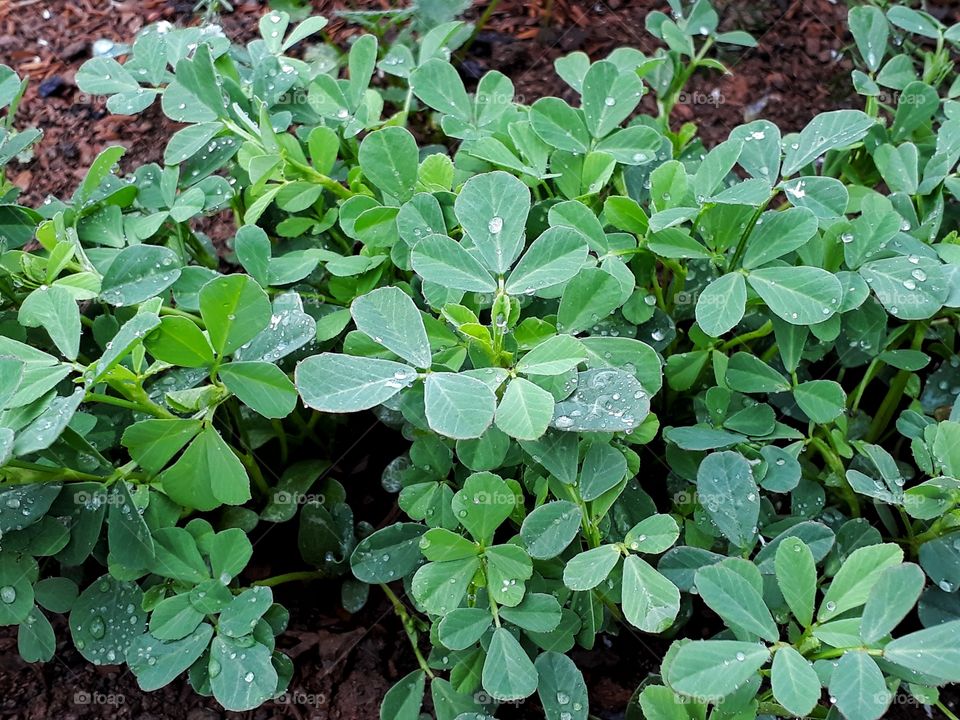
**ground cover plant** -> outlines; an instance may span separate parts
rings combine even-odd
[[[723,70],[710,48],[754,43],[745,32],[719,32],[717,12],[703,0],[647,17],[647,28],[665,47],[652,56],[624,47],[599,60],[574,52],[555,64],[574,97],[517,102],[510,78],[491,70],[469,90],[451,61],[474,32],[466,23],[412,11],[355,18],[376,28],[396,22],[402,31],[360,35],[343,56],[318,41],[327,21],[274,10],[261,18],[259,39],[237,48],[215,27],[149,26],[122,56],[94,58],[77,73],[78,86],[118,113],[137,114],[155,103],[183,126],[168,140],[163,163],[117,173],[122,148],[105,148],[71,197],[21,208],[11,187],[0,186],[0,366],[0,618],[19,627],[19,651],[27,661],[51,660],[56,646],[50,613],[68,613],[72,643],[92,664],[127,664],[144,690],[158,689],[186,672],[193,688],[231,710],[252,709],[283,693],[293,666],[274,641],[288,620],[270,588],[289,581],[342,577],[342,605],[355,612],[373,591],[388,594],[419,663],[383,698],[383,718],[463,720],[515,715],[517,702],[551,720],[589,718],[588,688],[568,652],[576,646],[601,653],[604,634],[658,635],[671,643],[657,675],[640,679],[630,718],[882,717],[898,693],[951,716],[938,691],[960,680],[959,365],[960,249],[956,231],[960,126],[951,54],[959,33],[908,7],[855,7],[850,15],[865,109],[828,111],[793,135],[762,119],[735,128],[725,142],[707,150],[690,123],[676,127],[671,113],[693,72]],[[394,493],[404,521],[377,529],[355,520],[347,488],[325,474],[351,415],[370,410],[409,443],[383,474],[383,492]],[[250,583],[245,576],[258,528],[295,522],[303,570]],[[21,79],[1,69],[0,165],[36,142],[36,132],[15,130]],[[225,250],[199,230],[203,216],[229,212],[238,228]],[[647,93],[656,95],[656,117],[635,112]],[[904,30],[923,39],[904,53],[896,41]]]

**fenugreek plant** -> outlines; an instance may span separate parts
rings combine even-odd
[[[147,27],[124,62],[100,57],[83,65],[76,82],[115,112],[138,113],[158,101],[167,116],[185,124],[167,143],[163,163],[116,173],[122,149],[105,149],[73,196],[27,210],[1,204],[0,311],[0,617],[18,626],[21,655],[48,661],[56,648],[50,613],[68,613],[73,644],[93,664],[128,664],[146,691],[187,673],[192,686],[234,711],[253,708],[284,692],[294,669],[274,641],[288,621],[270,589],[283,581],[343,577],[343,605],[357,611],[374,585],[396,608],[418,663],[383,699],[384,719],[477,720],[496,716],[499,704],[525,702],[549,720],[588,720],[589,687],[567,652],[610,632],[659,636],[672,645],[626,709],[628,718],[882,717],[898,692],[942,709],[937,688],[960,679],[960,459],[959,248],[956,231],[957,106],[938,80],[904,76],[899,102],[888,102],[860,78],[866,109],[826,112],[792,135],[763,119],[743,125],[707,152],[689,127],[671,129],[669,113],[694,70],[723,67],[706,55],[713,43],[753,44],[744,33],[721,33],[710,3],[702,0],[646,23],[667,48],[650,57],[626,48],[595,61],[576,53],[555,64],[577,99],[517,102],[510,78],[491,70],[469,89],[449,60],[472,34],[465,23],[421,24],[392,45],[386,33],[358,37],[344,57],[326,45],[293,50],[325,27],[321,17],[292,26],[285,12],[269,12],[247,48],[233,47],[216,28]],[[382,490],[394,494],[405,521],[375,529],[354,519],[347,488],[327,475],[341,427],[366,410],[410,443],[400,458],[383,458]],[[245,573],[258,527],[296,521],[304,569],[251,583]],[[857,8],[850,24],[869,81],[885,87],[886,17],[900,28],[906,15]],[[230,213],[238,228],[224,250],[200,231],[203,216]],[[646,93],[656,95],[657,118],[636,113]],[[444,142],[420,147],[412,129]]]

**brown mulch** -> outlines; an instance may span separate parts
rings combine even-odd
[[[23,201],[35,205],[47,195],[69,196],[95,155],[110,144],[128,147],[125,168],[160,160],[165,139],[177,126],[162,115],[158,102],[138,117],[111,116],[100,99],[88,99],[74,85],[75,72],[90,53],[90,44],[99,37],[124,43],[146,24],[162,19],[181,24],[198,22],[191,14],[193,2],[173,0],[6,0],[0,4],[0,60],[30,78],[31,84],[20,110],[19,125],[40,127],[46,134],[33,162],[9,168],[13,179],[24,190]],[[858,103],[848,81],[851,66],[845,25],[846,5],[828,0],[718,0],[724,28],[745,28],[760,39],[760,47],[748,50],[726,47],[719,54],[733,74],[699,73],[675,112],[674,122],[696,121],[708,146],[722,140],[733,126],[755,117],[767,117],[788,130],[798,129],[819,111]],[[552,63],[559,56],[579,49],[598,59],[622,44],[652,52],[656,43],[643,29],[646,13],[667,8],[663,0],[599,0],[595,2],[502,0],[462,65],[467,77],[493,68],[512,76],[519,97],[529,102],[548,93],[572,98],[572,93],[553,72]],[[234,12],[221,16],[225,32],[238,42],[250,40],[266,4],[253,0],[237,0]],[[332,17],[336,9],[390,7],[388,0],[314,1],[315,12]],[[338,43],[358,31],[335,19],[327,32]],[[486,3],[477,2],[468,15],[476,19]]]

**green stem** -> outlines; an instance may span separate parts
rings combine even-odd
[[[254,582],[253,586],[261,586],[272,587],[290,582],[307,581],[322,579],[324,575],[319,571],[298,571],[275,576]]]
[[[139,402],[124,399],[100,393],[90,392],[85,395],[84,402],[97,402],[127,409],[152,415],[159,418],[168,419],[176,419],[175,415],[155,403],[151,401]]]
[[[872,421],[865,440],[870,443],[875,443],[886,430],[894,414],[902,401],[906,387],[911,375],[910,371],[900,370],[896,375],[891,383],[887,393]],[[919,322],[915,329],[911,348],[917,351],[921,348],[927,327]]]
[[[670,116],[684,88],[713,44],[713,38],[708,38],[689,64],[685,66],[682,73],[678,76],[665,101],[659,103],[661,125],[666,132],[670,132]]]
[[[841,657],[848,652],[864,652],[869,655],[876,657],[883,657],[883,650],[878,648],[860,647],[847,647],[845,648],[833,648],[811,655],[808,659],[812,660],[825,659],[832,659]]]
[[[860,507],[855,494],[847,483],[845,476],[845,468],[836,453],[821,439],[817,437],[811,437],[808,442],[810,446],[817,450],[831,471],[838,477],[838,489],[844,498],[849,508],[852,517],[860,517]]]
[[[67,468],[54,467],[18,460],[9,460],[0,471],[0,478],[3,484],[29,484],[39,482],[92,482],[105,483],[109,478]],[[16,474],[12,477],[8,471],[12,471]],[[17,469],[24,472],[16,473]]]
[[[740,344],[745,345],[753,340],[768,336],[773,330],[773,326],[772,321],[767,321],[760,327],[755,330],[737,336],[722,344],[719,349],[724,352]]]
[[[489,21],[490,18],[502,0],[491,0],[475,24],[473,32],[470,37],[457,53],[461,57],[465,57],[476,38]]]
[[[738,266],[745,251],[748,239],[753,231],[757,223],[770,202],[771,198],[769,198],[758,206],[747,225],[738,241],[737,247],[729,265],[727,269],[732,269]]]
[[[380,586],[391,602],[396,613],[400,619],[415,656],[420,667],[427,676],[433,679],[434,675],[428,663],[422,654],[419,648],[419,634],[417,630],[417,622],[410,614],[402,602],[392,590],[385,584],[381,582]]]
[[[206,329],[205,324],[201,317],[178,308],[166,306],[162,306],[160,309],[160,315],[174,316],[188,319],[197,324],[202,329]]]
[[[872,380],[879,366],[879,358],[874,358],[868,366],[863,378],[857,388],[854,394],[851,398],[850,410],[855,413],[858,409],[866,388]]]
[[[941,700],[937,700],[934,705],[950,720],[959,720],[956,715],[952,712],[945,706]]]
[[[352,197],[354,193],[335,180],[317,171],[313,167],[287,157],[285,157],[285,162],[308,176],[314,181],[333,193],[342,199],[346,199]]]
[[[280,446],[281,462],[286,465],[289,455],[289,451],[287,435],[281,421],[277,419],[273,419],[271,424]]]

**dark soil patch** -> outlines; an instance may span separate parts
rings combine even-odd
[[[128,42],[143,25],[162,19],[184,24],[197,21],[189,14],[193,3],[174,0],[87,0],[67,1],[10,0],[0,5],[0,60],[32,80],[20,111],[19,125],[39,127],[46,133],[33,162],[10,168],[27,204],[36,204],[49,194],[63,197],[71,193],[95,155],[110,144],[126,146],[125,168],[160,160],[165,138],[178,127],[162,115],[158,103],[138,117],[111,116],[100,99],[87,98],[75,87],[74,76],[97,38]],[[747,50],[728,48],[719,55],[732,71],[730,76],[708,71],[697,76],[675,112],[674,122],[697,121],[708,147],[724,139],[731,128],[754,117],[767,117],[788,131],[801,128],[818,111],[858,104],[850,86],[844,4],[823,0],[767,0],[761,4],[744,0],[721,0],[717,4],[725,27],[747,29],[760,39],[759,47]],[[561,55],[580,49],[596,59],[625,44],[651,53],[656,43],[643,29],[647,12],[666,9],[664,0],[599,0],[595,2],[503,0],[463,63],[465,76],[473,76],[493,68],[511,76],[519,97],[528,103],[548,93],[572,98],[572,92],[553,72],[552,62]],[[221,16],[227,35],[242,43],[252,38],[265,3],[250,0],[235,2],[235,11]],[[316,11],[330,17],[336,9],[389,7],[389,0],[313,1]],[[341,42],[358,30],[335,20],[328,28],[329,36]],[[480,3],[469,13],[475,17],[485,3]]]

